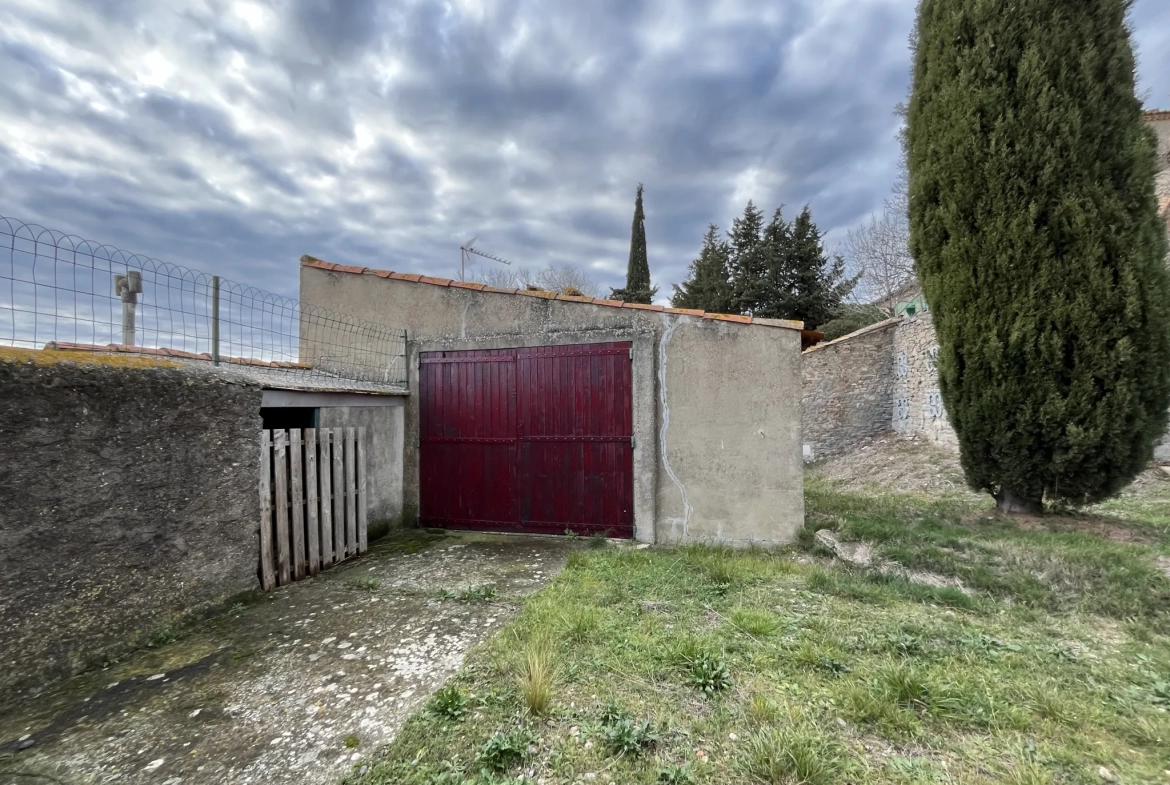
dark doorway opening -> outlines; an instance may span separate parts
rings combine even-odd
[[[279,429],[304,429],[317,427],[317,415],[318,409],[314,407],[262,407],[260,411],[264,430]]]

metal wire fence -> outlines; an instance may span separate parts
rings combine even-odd
[[[406,387],[405,330],[372,323],[221,278],[0,216],[0,343],[23,348],[53,348],[152,354],[302,377],[316,387],[334,380],[360,383],[364,388],[402,388]]]

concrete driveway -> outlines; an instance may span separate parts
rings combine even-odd
[[[41,773],[64,783],[118,783],[172,785],[203,783],[331,783],[379,746],[392,739],[409,713],[460,666],[468,649],[489,637],[518,609],[518,600],[548,583],[561,569],[570,550],[581,546],[568,539],[479,535],[406,533],[375,543],[368,555],[318,577],[280,590],[250,607],[240,608],[167,645],[138,653],[120,664],[70,680],[35,699],[0,711],[0,785],[37,781],[5,772]]]

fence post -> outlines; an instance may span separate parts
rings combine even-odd
[[[211,294],[212,298],[211,307],[211,353],[213,365],[220,365],[220,341],[219,324],[220,292],[220,279],[218,275],[212,276]]]
[[[142,292],[141,272],[136,270],[128,270],[125,275],[115,275],[115,294],[119,295],[122,303],[122,344],[128,346],[135,346],[135,339],[136,327],[135,323],[137,295]]]

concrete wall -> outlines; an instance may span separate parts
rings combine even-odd
[[[365,427],[367,431],[367,452],[368,532],[370,539],[380,537],[388,531],[403,524],[403,459],[405,426],[403,405],[373,407],[368,406],[322,407],[318,413],[318,426],[323,427]],[[400,405],[404,399],[396,399]]]
[[[411,521],[418,516],[418,358],[422,351],[505,348],[630,340],[633,346],[634,482],[635,537],[644,541],[790,542],[803,524],[803,497],[799,431],[799,331],[789,327],[750,325],[676,314],[398,280],[361,272],[336,272],[303,265],[301,273],[301,300],[375,322],[400,325],[407,328],[410,392],[405,411],[404,516]]]
[[[887,320],[810,349],[802,355],[802,411],[804,460],[815,460],[846,451],[862,440],[890,430],[894,396],[892,361],[896,328],[903,322],[900,318]]]
[[[258,587],[258,444],[260,389],[146,358],[105,357],[69,352],[36,352],[0,349],[0,631],[0,695],[18,696],[18,689],[73,672],[144,642],[163,625]]]

